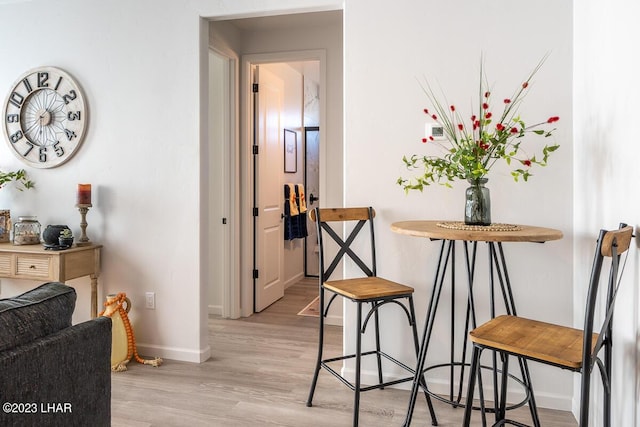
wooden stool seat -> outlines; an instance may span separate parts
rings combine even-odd
[[[509,315],[502,315],[491,320],[470,332],[469,336],[472,342],[506,352],[525,356],[543,362],[564,367],[573,370],[578,370],[582,367],[583,353],[583,331],[577,329]],[[594,332],[592,342],[592,350],[594,349],[599,335]]]
[[[355,301],[363,301],[384,299],[390,297],[400,297],[413,294],[414,288],[407,286],[379,277],[364,277],[362,278],[357,278],[341,280],[328,281],[324,283],[324,287],[333,292]]]

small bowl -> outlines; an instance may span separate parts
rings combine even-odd
[[[74,241],[74,237],[59,237],[58,240],[59,245],[61,246],[70,247],[72,246]]]
[[[47,245],[55,245],[59,244],[59,240],[60,232],[65,229],[70,228],[65,225],[48,225],[43,232],[42,235],[43,242]]]

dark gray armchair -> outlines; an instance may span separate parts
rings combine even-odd
[[[0,300],[0,405],[0,426],[110,426],[111,386],[110,355],[111,351],[111,318],[101,317],[71,326],[71,317],[75,307],[76,297],[75,289],[58,282],[49,282],[18,296]]]

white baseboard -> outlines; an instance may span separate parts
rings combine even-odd
[[[330,315],[325,318],[325,323],[328,325],[339,326],[343,326],[343,320],[342,316],[336,315]]]
[[[208,314],[211,315],[217,315],[221,316],[222,314],[222,305],[209,305],[208,308]]]
[[[305,277],[303,272],[299,272],[299,273],[292,277],[288,279],[284,282],[284,289],[286,289],[295,284]]]
[[[141,343],[137,343],[137,350],[141,357],[146,358],[161,357],[159,358],[196,363],[203,363],[211,357],[211,349],[209,345],[199,351],[190,349],[152,345]]]

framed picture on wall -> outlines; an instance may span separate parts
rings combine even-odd
[[[291,130],[285,129],[284,132],[284,173],[297,173],[297,136],[296,132]]]
[[[10,210],[0,210],[0,242],[10,242]]]

